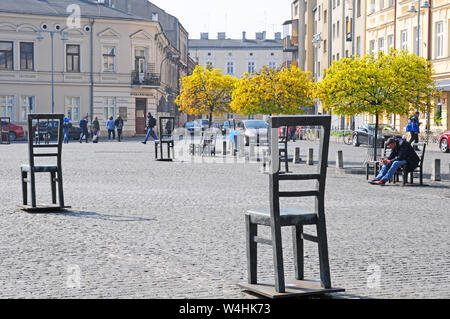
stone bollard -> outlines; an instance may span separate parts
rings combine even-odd
[[[308,151],[308,154],[307,165],[314,165],[313,155],[314,151],[311,147]]]
[[[227,144],[226,140],[223,140],[223,156],[226,156],[227,154]]]
[[[249,156],[249,160],[252,161],[258,161],[258,157],[256,155],[256,145],[254,144],[250,144]]]
[[[300,147],[296,147],[295,150],[295,155],[294,160],[295,164],[300,164],[301,162],[300,151]]]
[[[440,167],[441,161],[440,163],[440,159],[435,159],[433,163],[432,172],[431,180],[434,181],[441,181]]]
[[[342,169],[344,168],[343,157],[343,152],[344,151],[340,150],[337,152],[336,161],[336,168],[338,169]]]
[[[237,136],[238,142],[238,147],[239,157],[241,157],[241,158],[245,156],[245,140],[243,135],[239,135]]]

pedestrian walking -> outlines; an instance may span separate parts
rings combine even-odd
[[[82,139],[85,138],[86,143],[88,143],[88,134],[89,136],[88,127],[88,116],[84,116],[86,117],[81,120],[80,119],[79,125],[82,131],[81,132],[80,139],[80,143],[82,143]]]
[[[391,149],[391,153],[389,157],[382,160],[381,162],[383,166],[379,174],[376,178],[369,181],[371,183],[381,185],[385,185],[396,172],[400,166],[407,165],[406,169],[409,173],[413,171],[419,166],[420,159],[417,154],[412,147],[410,143],[406,141],[406,139],[389,138],[386,143],[387,148]]]
[[[121,117],[119,113],[115,121],[115,126],[117,129],[118,142],[121,142],[121,139],[123,127],[124,123],[122,118]]]
[[[107,123],[108,136],[108,140],[111,140],[111,136],[112,134],[112,139],[115,140],[115,122],[112,116],[111,115]]]
[[[147,116],[147,124],[146,128],[147,132],[145,139],[145,140],[141,143],[146,144],[150,136],[152,136],[154,140],[159,140],[159,139],[155,133],[154,130],[155,125],[156,127],[156,120],[152,115],[150,111]]]
[[[419,143],[420,126],[421,124],[419,121],[419,117],[420,113],[417,111],[414,116],[410,118],[406,127],[406,131],[411,133],[410,134],[410,138],[409,142],[412,146],[412,143]],[[417,145],[415,148],[417,149]]]
[[[98,143],[98,139],[100,135],[100,125],[98,120],[98,116],[97,118],[96,116],[92,124],[92,139],[93,143]]]
[[[65,117],[63,121],[63,127],[64,143],[67,144],[69,143],[69,132],[70,128],[72,125],[69,117]]]

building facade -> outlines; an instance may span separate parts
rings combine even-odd
[[[0,116],[9,116],[15,123],[24,124],[28,113],[32,112],[45,113],[52,113],[52,81],[54,85],[54,112],[67,114],[76,124],[83,116],[98,117],[103,130],[109,117],[121,115],[125,122],[124,133],[127,137],[145,133],[145,114],[149,111],[157,115],[167,115],[173,113],[173,109],[167,107],[171,92],[175,90],[178,84],[179,75],[176,68],[169,68],[164,65],[167,61],[175,66],[179,63],[178,50],[171,45],[159,22],[144,18],[92,1],[68,0],[48,0],[44,2],[28,0],[16,0],[12,2],[0,2]],[[52,64],[52,51],[54,58]]]
[[[448,107],[448,99],[450,95],[450,44],[449,40],[450,24],[450,1],[444,0],[420,1],[420,16],[417,2],[406,0],[368,0],[366,38],[366,54],[375,54],[380,51],[386,53],[391,48],[405,50],[423,57],[432,62],[436,87],[441,91],[441,98],[435,99],[432,104],[430,113],[421,114],[422,130],[429,125],[431,131],[441,131],[450,130],[450,113]],[[408,116],[391,115],[384,121],[394,126],[399,130],[403,132],[408,120]],[[365,121],[371,121],[370,116]]]

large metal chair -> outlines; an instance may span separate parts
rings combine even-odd
[[[30,114],[28,117],[28,140],[29,160],[29,164],[22,164],[20,168],[21,172],[23,199],[23,204],[22,209],[31,211],[40,210],[62,210],[67,207],[64,202],[63,185],[62,166],[61,162],[62,154],[63,130],[62,130],[64,114]],[[42,206],[37,207],[36,198],[35,173],[50,173],[50,182],[52,197],[52,205]],[[45,138],[41,139],[41,129],[49,126],[50,121],[58,121],[58,135],[56,143],[52,143],[48,138],[47,134],[43,134]],[[36,164],[36,158],[56,158],[56,163],[50,164]],[[28,183],[30,184],[31,196],[31,206],[28,205]],[[57,187],[58,189],[58,195],[59,205],[57,205]]]
[[[269,138],[271,157],[271,164],[269,177],[270,210],[251,209],[245,214],[246,228],[247,255],[248,271],[248,283],[239,285],[245,290],[271,298],[279,298],[288,296],[321,294],[345,290],[341,288],[332,288],[329,263],[325,215],[325,188],[327,168],[331,120],[331,116],[275,116],[269,118]],[[320,143],[318,171],[313,174],[289,174],[280,172],[279,147],[279,137],[278,128],[285,126],[314,126],[319,125],[322,131]],[[275,284],[257,282],[257,244],[267,244],[272,245],[275,277]],[[287,226],[292,227],[295,265],[295,280],[285,283],[281,228]],[[304,279],[304,239],[318,244],[320,271],[320,282]],[[309,210],[301,208],[291,209],[280,209],[280,200],[284,197],[315,197],[315,210]],[[289,181],[305,181],[308,180],[316,180],[316,185],[313,190],[303,191],[280,191],[280,182]],[[265,239],[258,236],[258,226],[270,226],[272,239]],[[302,228],[306,225],[316,225],[317,236],[304,233]]]
[[[174,125],[175,117],[159,117],[159,140],[155,141],[155,159],[159,161],[173,161],[172,157],[174,153],[174,140],[173,135],[174,129]],[[164,157],[164,152],[163,145],[166,144],[167,148],[167,157]],[[172,150],[172,156],[170,155]],[[159,152],[157,151],[159,147]]]

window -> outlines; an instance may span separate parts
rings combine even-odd
[[[152,13],[152,21],[153,21],[157,22],[158,20],[158,13]]]
[[[413,49],[415,54],[418,55],[419,55],[418,46],[419,48],[419,41],[420,41],[418,37],[419,37],[418,30],[418,28],[416,27],[414,27],[414,47]]]
[[[276,69],[277,67],[277,65],[275,61],[270,61],[268,65],[268,67],[272,69]]]
[[[333,36],[332,34],[334,40],[335,37],[335,31],[336,27],[334,23],[333,26]]]
[[[34,43],[25,42],[21,42],[20,45],[20,69],[22,70],[26,70],[30,71],[34,70]]]
[[[248,73],[254,73],[255,71],[255,62],[248,62]]]
[[[336,25],[337,32],[336,33],[337,37],[339,37],[340,23],[341,22],[337,21],[337,27]]]
[[[67,45],[66,48],[66,64],[67,72],[80,72],[80,45]]]
[[[115,47],[104,47],[103,50],[103,71],[106,72],[115,72],[116,70],[116,51]]]
[[[21,100],[21,120],[23,121],[27,121],[27,117],[29,113],[30,114],[35,113],[36,109],[35,104],[35,97],[33,96],[23,96]]]
[[[361,15],[361,0],[357,0],[357,17],[360,17]]]
[[[119,107],[119,113],[121,117],[123,120],[124,121],[126,122],[127,120],[127,114],[128,116],[127,109],[128,111],[127,107]]]
[[[340,4],[340,0],[337,0],[337,5],[335,6],[339,6]]]
[[[375,12],[375,8],[376,4],[375,5],[375,0],[371,0],[371,4],[370,13],[374,13]]]
[[[207,61],[206,64],[206,68],[209,69],[213,69],[213,63],[211,61]]]
[[[116,114],[116,98],[112,97],[107,97],[105,98],[104,99],[104,119],[107,120],[111,117],[115,118]]]
[[[13,70],[13,42],[10,42],[0,41],[0,70]]]
[[[340,60],[340,55],[341,54],[337,53],[336,58],[338,60]]]
[[[235,71],[234,70],[234,62],[227,62],[227,74],[232,75],[234,75]]]
[[[333,61],[335,61],[335,55],[333,55],[332,58]]]
[[[10,117],[13,122],[14,118],[14,96],[0,96],[0,116],[5,117]]]
[[[345,56],[347,59],[349,54],[348,50],[345,50]]]
[[[327,23],[327,10],[324,10],[324,23]]]
[[[383,52],[384,54],[384,38],[379,38],[378,41],[378,50],[379,52]]]
[[[443,26],[443,22],[436,22],[436,58],[442,58],[444,55],[443,51],[443,47],[444,43],[443,44],[444,39]]]
[[[336,6],[336,0],[333,0],[333,10]]]
[[[394,43],[394,37],[393,35],[389,35],[388,38],[388,49],[389,51],[392,47],[393,49]]]
[[[66,97],[66,114],[71,119],[69,120],[78,122],[80,119],[80,97]]]
[[[385,7],[385,1],[384,0],[380,0],[380,10],[383,10]]]
[[[323,52],[326,53],[327,51],[327,41],[325,38],[323,46]]]
[[[371,40],[369,43],[369,47],[370,49],[369,54],[374,54],[375,48],[375,40]]]
[[[408,50],[408,34],[407,30],[402,30],[401,33],[401,50]]]
[[[321,7],[319,4],[318,15],[318,21],[322,20],[321,19]]]
[[[392,7],[395,5],[395,0],[389,0],[389,6]]]
[[[356,55],[360,56],[361,54],[361,38],[359,35],[356,40]]]

